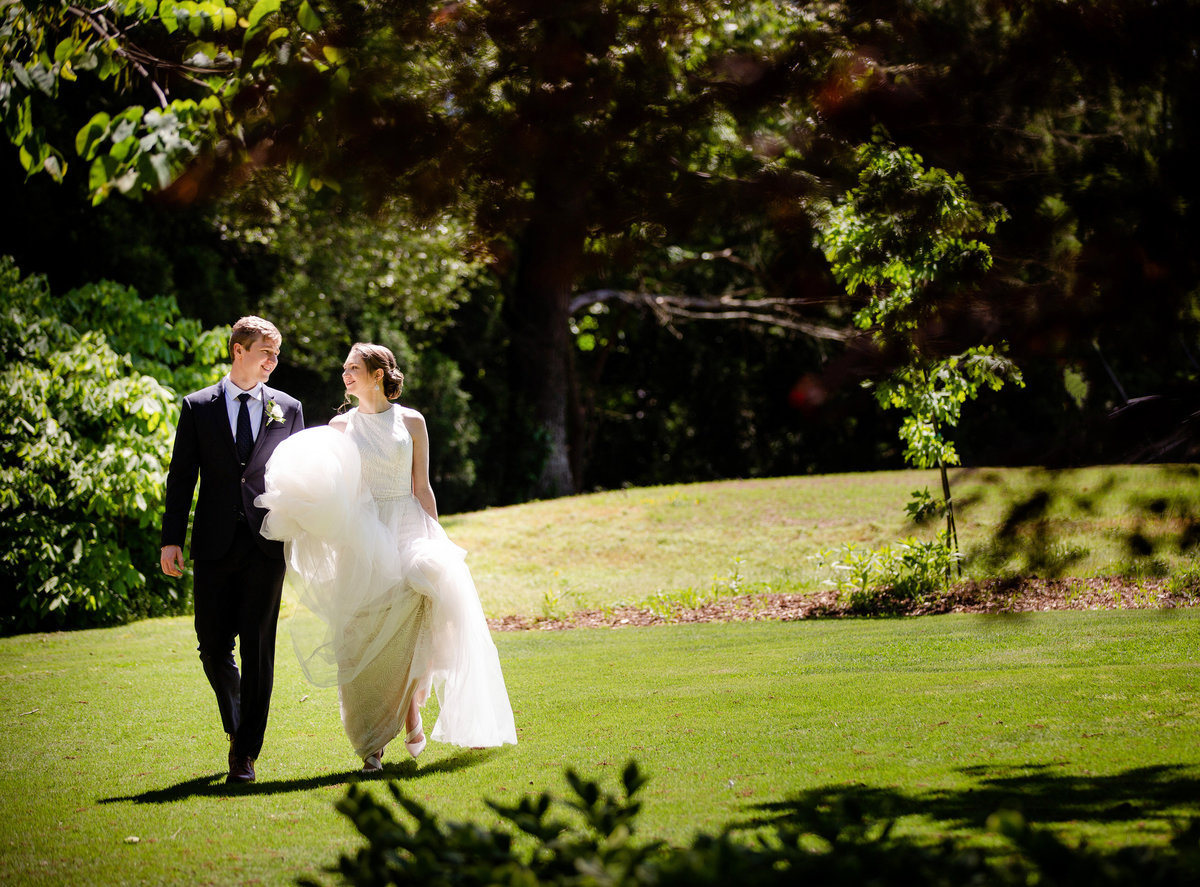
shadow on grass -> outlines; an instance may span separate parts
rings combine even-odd
[[[226,784],[224,772],[194,778],[166,787],[148,790],[138,794],[97,799],[97,803],[102,804],[129,802],[141,804],[161,804],[199,797],[224,797],[240,795],[265,795],[307,791],[333,786],[384,779],[397,779],[407,782],[415,782],[432,775],[450,773],[480,765],[496,755],[502,753],[503,749],[485,749],[460,752],[423,767],[413,760],[399,762],[386,762],[382,771],[370,774],[355,770],[299,779],[277,780],[261,780],[248,784]]]
[[[978,780],[975,786],[962,790],[938,790],[910,794],[896,789],[862,785],[833,785],[807,790],[783,801],[754,805],[751,819],[738,823],[738,827],[753,828],[767,825],[806,826],[818,806],[847,806],[872,819],[886,819],[919,814],[951,828],[982,828],[991,814],[1004,809],[1018,812],[1028,821],[1046,825],[1082,821],[1107,823],[1152,820],[1173,823],[1187,816],[1200,816],[1200,775],[1194,767],[1164,765],[1136,768],[1105,776],[1086,776],[1054,773],[1054,765],[1038,765],[965,768],[959,771]]]
[[[1192,464],[1159,464],[1154,471],[1140,476],[1146,487],[1132,487],[1121,479],[1126,475],[1116,470],[1105,471],[1089,486],[1080,486],[1076,471],[1041,470],[1030,474],[1030,484],[1007,490],[1003,476],[995,471],[967,469],[955,473],[954,483],[964,485],[970,482],[996,489],[1004,515],[989,539],[966,553],[968,565],[999,576],[1038,575],[1049,579],[1065,576],[1090,555],[1089,541],[1100,528],[1122,543],[1124,558],[1110,565],[1115,573],[1165,577],[1171,569],[1166,556],[1195,557],[1200,550],[1200,502],[1195,481],[1200,475],[1200,467]],[[968,511],[985,497],[978,489],[955,500],[962,513]],[[1193,435],[1200,427],[1200,414],[1189,420]],[[1119,503],[1120,518],[1104,514]],[[1117,458],[1116,463],[1149,461],[1141,458]]]

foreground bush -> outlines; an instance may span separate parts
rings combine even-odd
[[[517,833],[470,823],[442,822],[419,803],[405,796],[396,781],[388,784],[392,797],[411,823],[397,817],[395,807],[356,785],[337,806],[368,841],[354,856],[342,855],[333,871],[351,885],[510,885],[516,887],[539,885],[797,885],[1042,885],[1046,887],[1098,887],[1135,884],[1141,887],[1193,887],[1200,882],[1200,819],[1178,833],[1169,848],[1127,848],[1107,855],[1085,846],[1073,849],[1046,831],[1031,828],[1015,813],[1001,812],[989,819],[989,826],[1008,846],[992,854],[948,840],[932,845],[893,835],[890,824],[865,817],[850,798],[836,799],[795,811],[786,823],[748,833],[731,826],[717,836],[698,835],[687,848],[634,840],[635,820],[641,806],[634,798],[646,782],[633,762],[623,772],[624,796],[614,795],[568,770],[567,777],[575,797],[560,803],[545,794],[508,806],[487,802]],[[576,812],[571,822],[551,814],[555,805]]]

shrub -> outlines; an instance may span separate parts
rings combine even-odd
[[[851,611],[858,613],[885,613],[899,603],[917,602],[946,588],[950,580],[952,571],[960,556],[953,548],[947,533],[943,530],[934,540],[924,541],[912,538],[874,550],[860,548],[852,543],[846,544],[840,552],[821,551],[816,557],[820,565],[831,569],[833,583],[839,594],[848,599]]]
[[[134,291],[103,282],[55,298],[41,278],[22,279],[10,260],[0,258],[0,301],[6,306],[0,318],[0,527],[0,629],[4,632],[82,627],[118,623],[136,617],[183,611],[189,604],[178,583],[171,583],[158,572],[158,521],[177,404],[173,384],[191,386],[206,377],[217,378],[225,338],[220,330],[202,332],[197,322],[181,319],[173,299],[140,300]]]
[[[988,819],[1001,849],[989,853],[950,839],[933,844],[893,834],[890,822],[868,818],[852,796],[826,798],[795,806],[784,821],[748,833],[732,825],[715,836],[699,834],[687,848],[634,840],[639,804],[634,798],[646,781],[633,761],[623,771],[624,796],[610,793],[568,770],[567,779],[575,796],[563,805],[583,818],[580,826],[550,814],[556,803],[547,793],[508,806],[487,802],[518,835],[499,827],[441,821],[421,804],[406,797],[395,781],[388,790],[411,824],[362,786],[352,785],[337,807],[368,841],[354,856],[343,854],[333,869],[343,883],[365,887],[388,885],[438,885],[532,887],[536,885],[591,885],[679,887],[714,884],[778,885],[813,884],[842,885],[1040,885],[1063,887],[1138,884],[1179,885],[1200,883],[1200,819],[1179,831],[1169,848],[1137,847],[1105,855],[1084,844],[1074,848],[1048,832],[1030,827],[1018,814],[1005,810]],[[301,884],[320,886],[318,881],[302,878]]]
[[[1179,568],[1168,580],[1167,589],[1170,594],[1190,600],[1194,600],[1200,596],[1200,564],[1192,562]]]

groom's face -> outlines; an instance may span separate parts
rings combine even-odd
[[[280,342],[266,337],[260,337],[248,347],[234,346],[234,362],[240,370],[240,376],[254,384],[267,381],[277,364],[280,351]]]

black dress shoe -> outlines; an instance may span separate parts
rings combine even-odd
[[[249,783],[255,780],[254,759],[244,756],[236,756],[232,761],[226,783]]]

